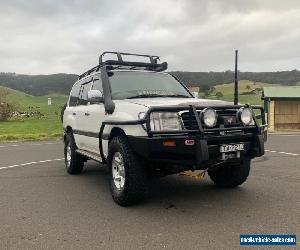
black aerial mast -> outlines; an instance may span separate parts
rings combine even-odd
[[[234,105],[238,105],[238,50],[235,50],[235,72],[234,87]]]

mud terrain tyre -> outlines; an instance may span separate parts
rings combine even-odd
[[[65,163],[66,169],[69,174],[79,174],[82,172],[84,165],[85,158],[81,155],[76,152],[77,147],[72,133],[67,133],[69,134],[66,134],[64,149],[64,153]]]
[[[218,186],[220,187],[231,188],[236,187],[244,183],[249,175],[250,170],[251,160],[249,159],[244,159],[244,160],[240,162],[240,164],[227,163],[225,166],[221,166],[217,168],[209,170],[208,169],[208,174],[213,182]]]
[[[110,188],[113,200],[121,206],[127,206],[135,204],[139,202],[144,199],[146,192],[146,174],[143,163],[133,151],[130,146],[126,136],[122,135],[123,136],[114,137],[111,141],[109,145],[108,159],[109,181]]]

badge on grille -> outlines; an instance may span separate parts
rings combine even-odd
[[[226,117],[226,123],[228,124],[232,124],[233,122],[233,117]]]

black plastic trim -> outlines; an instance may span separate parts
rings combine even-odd
[[[73,130],[73,134],[81,135],[89,137],[99,138],[99,133],[92,132],[88,131],[77,130]]]
[[[251,158],[260,156],[264,154],[263,142],[261,137],[252,135],[251,137],[241,137],[234,140],[229,136],[225,136],[224,141],[215,141],[211,142],[204,139],[200,139],[199,136],[185,136],[163,137],[154,137],[150,138],[146,136],[140,137],[132,136],[128,136],[128,139],[131,146],[135,153],[149,161],[156,162],[162,162],[168,164],[173,164],[177,165],[184,164],[190,166],[191,169],[206,169],[212,165],[222,161],[222,155],[219,150],[221,144],[228,143],[243,143],[245,146],[245,150],[241,152],[240,158],[246,157]],[[174,141],[176,146],[172,147],[168,147],[164,146],[163,142],[170,139]],[[195,142],[192,144],[186,144],[186,140]]]

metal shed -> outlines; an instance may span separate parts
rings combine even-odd
[[[293,86],[295,87],[263,87],[262,99],[264,100],[264,107],[268,115],[269,131],[288,130],[300,130],[300,87]]]

